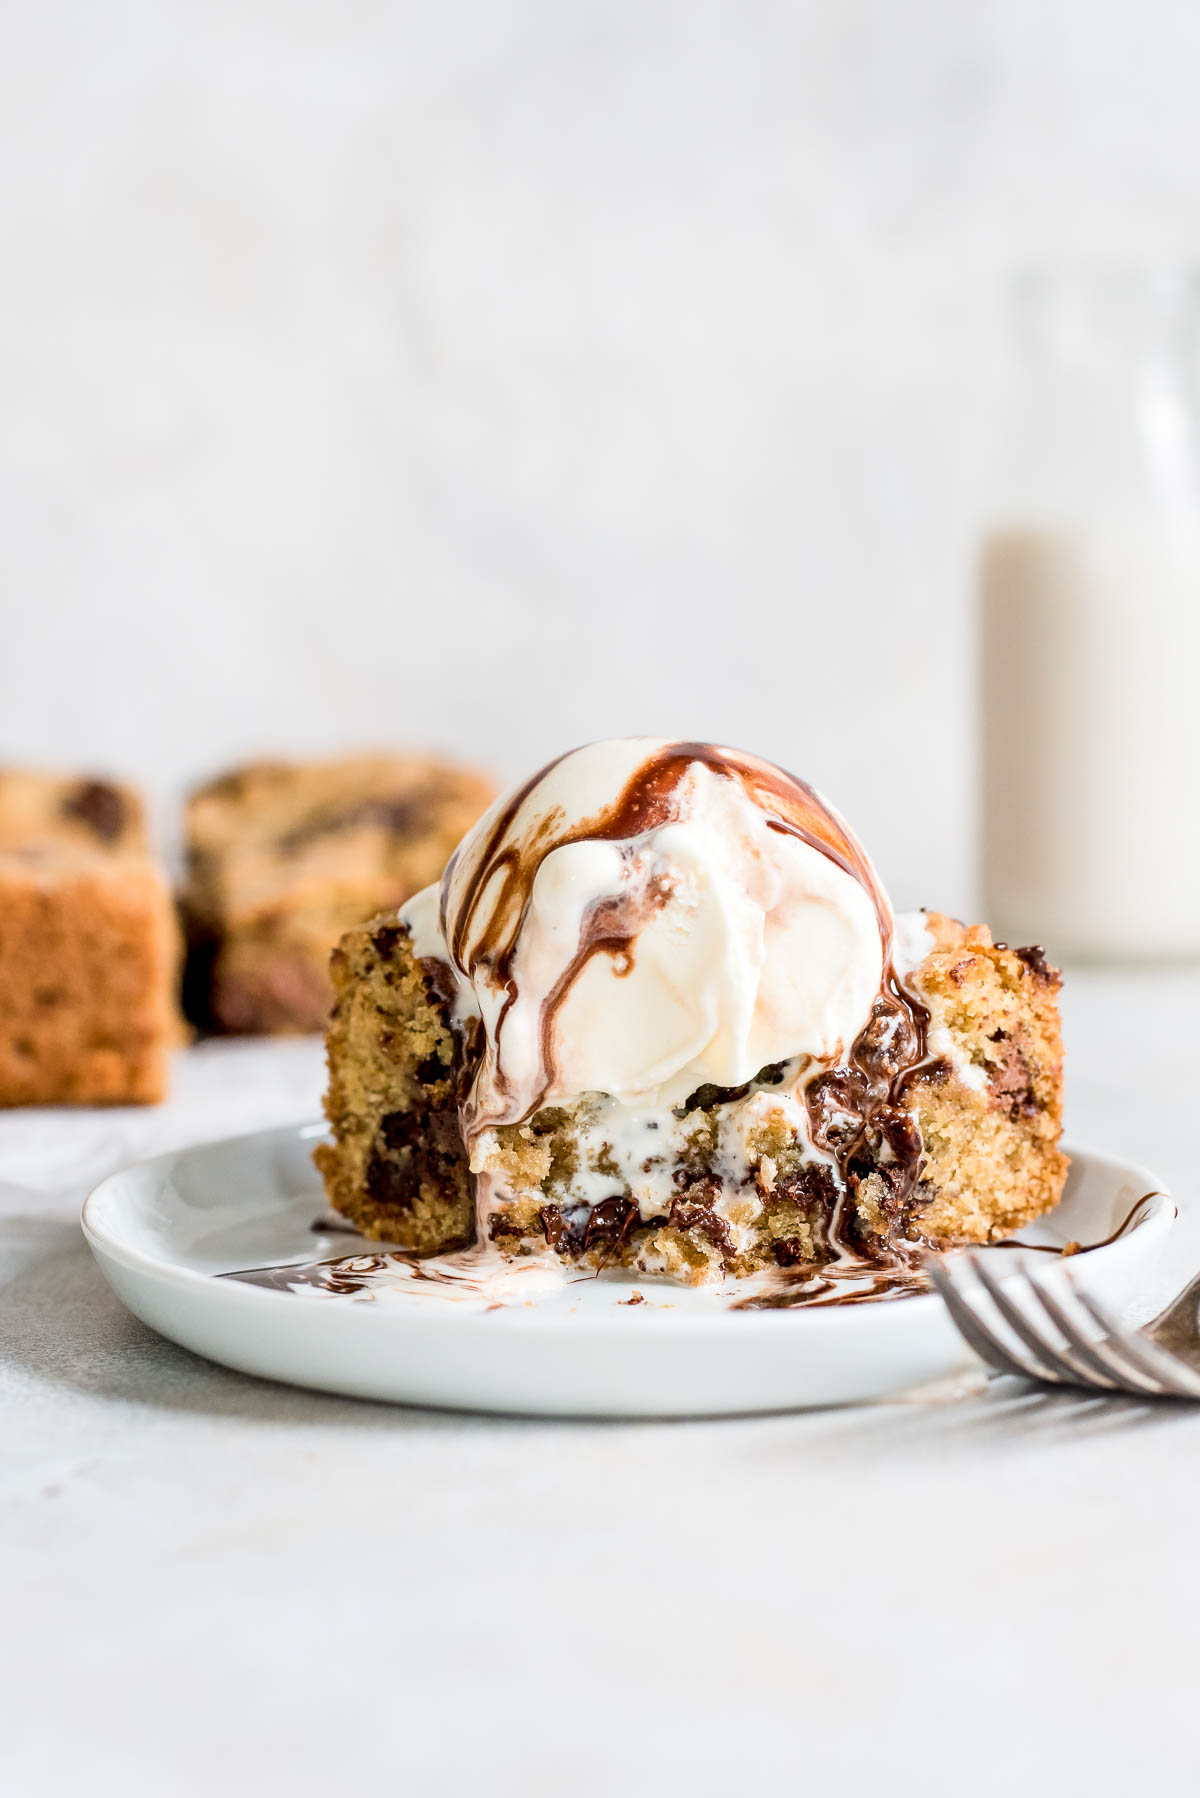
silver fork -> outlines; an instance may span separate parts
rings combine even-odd
[[[995,1370],[1033,1381],[1149,1396],[1200,1399],[1200,1276],[1196,1277],[1160,1315],[1140,1330],[1127,1330],[1075,1280],[1062,1260],[1054,1264],[1055,1283],[1027,1262],[1008,1267],[1002,1279],[986,1251],[927,1257],[924,1266],[962,1336],[977,1355]],[[1008,1331],[1000,1333],[979,1303],[979,1292],[986,1294]]]

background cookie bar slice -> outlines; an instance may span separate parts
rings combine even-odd
[[[67,776],[30,769],[2,769],[0,773],[0,1106],[46,1103],[150,1103],[164,1097],[169,1050],[179,1036],[174,992],[178,969],[178,934],[168,882],[148,857],[144,801],[133,788],[93,775]]]
[[[165,1097],[169,1051],[177,1035],[174,989],[177,967],[177,931],[169,885],[147,858],[131,854],[106,855],[40,845],[24,852],[0,848],[0,1105],[154,1103]]]
[[[376,754],[309,763],[261,762],[235,770],[199,789],[189,799],[186,817],[188,876],[184,902],[189,948],[184,1002],[190,1016],[205,1027],[236,1032],[314,1031],[324,1027],[331,997],[329,953],[346,930],[382,909],[397,905],[438,877],[452,849],[494,796],[493,784],[481,774],[433,758],[404,754]]]
[[[522,1124],[496,1130],[485,1152],[509,1199],[488,1221],[495,1246],[510,1255],[549,1248],[564,1259],[592,1266],[618,1261],[691,1284],[768,1267],[818,1263],[829,1257],[835,1209],[842,1243],[879,1264],[904,1260],[923,1247],[1000,1239],[1052,1207],[1060,1198],[1068,1164],[1059,1147],[1062,1117],[1062,1052],[1057,1003],[1058,977],[1037,951],[994,945],[987,931],[930,914],[923,925],[922,959],[905,973],[906,1007],[885,993],[844,1064],[814,1073],[782,1063],[736,1092],[704,1087],[677,1111],[660,1213],[649,1218],[622,1186],[603,1142],[604,1096],[546,1108]],[[337,997],[328,1037],[330,1080],[325,1107],[335,1140],[316,1152],[331,1203],[367,1234],[424,1253],[473,1239],[472,1181],[458,1124],[457,1101],[478,1045],[452,1015],[445,963],[415,957],[408,929],[393,915],[349,933],[333,960]],[[730,1180],[728,1145],[743,1143],[742,1175]],[[574,1195],[585,1187],[606,1196],[582,1206]]]

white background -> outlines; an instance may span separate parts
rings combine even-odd
[[[333,0],[3,0],[0,37],[0,755],[132,770],[161,800],[235,754],[396,738],[460,746],[514,773],[576,739],[631,729],[723,736],[769,752],[820,781],[860,828],[899,902],[970,906],[973,736],[969,683],[971,533],[988,507],[1009,379],[1002,294],[1027,256],[1188,258],[1200,251],[1200,8],[1188,0],[812,0],[774,6],[568,0],[390,5]],[[1195,1787],[1199,1559],[1193,1509],[1200,1413],[996,1387],[956,1402],[678,1426],[495,1422],[357,1404],[240,1379],[149,1335],[108,1295],[78,1233],[87,1179],[155,1146],[312,1113],[321,1076],[314,1045],[233,1045],[222,1102],[91,1118],[8,1113],[0,1175],[0,1780],[14,1798],[269,1793],[672,1793],[1120,1794]],[[1165,1282],[1180,1286],[1195,1266],[1195,978],[1105,976],[1067,983],[1072,1132],[1160,1170],[1184,1209]]]
[[[0,754],[138,773],[163,800],[234,755],[397,739],[459,747],[514,775],[571,741],[629,730],[715,736],[762,749],[820,782],[860,829],[900,903],[970,904],[973,756],[969,661],[971,531],[987,502],[1006,386],[1004,280],[1028,256],[1188,258],[1200,245],[1200,11],[1185,0],[834,0],[729,6],[586,0],[424,5],[321,0],[8,0],[0,25]]]

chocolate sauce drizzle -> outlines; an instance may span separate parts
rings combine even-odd
[[[1126,1234],[1148,1201],[1154,1197],[1167,1196],[1156,1189],[1139,1197],[1110,1235],[1096,1242],[1084,1245],[1076,1241],[1070,1241],[1061,1246],[1050,1244],[1028,1244],[1015,1239],[1010,1239],[987,1245],[990,1248],[1054,1254],[1063,1257],[1070,1257],[1096,1249],[1110,1246]]]
[[[298,1286],[315,1288],[340,1296],[355,1296],[368,1291],[372,1276],[384,1271],[393,1257],[377,1253],[363,1253],[315,1261],[272,1265],[231,1271],[216,1276],[222,1279],[287,1293]]]
[[[895,1254],[908,1234],[924,1160],[924,1145],[907,1090],[919,1075],[935,1075],[945,1064],[927,1051],[929,1015],[927,1008],[902,985],[889,958],[883,983],[867,1023],[852,1046],[846,1063],[816,1077],[804,1091],[813,1144],[832,1156],[839,1173],[839,1191],[828,1228],[834,1253],[854,1254],[857,1245],[852,1239],[844,1201],[874,1176],[873,1197],[887,1224],[888,1248]]]
[[[440,1269],[435,1259],[423,1259],[398,1249],[365,1249],[359,1253],[293,1263],[275,1264],[226,1272],[215,1277],[287,1293],[298,1287],[314,1288],[339,1296],[370,1295],[372,1284],[381,1275],[403,1269],[407,1277],[421,1283],[446,1286],[463,1284]]]

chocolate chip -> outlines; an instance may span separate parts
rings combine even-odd
[[[693,1231],[705,1237],[716,1247],[731,1253],[734,1247],[727,1221],[715,1213],[709,1204],[698,1198],[680,1197],[673,1202],[667,1219],[669,1227],[686,1232]]]
[[[1003,1061],[992,1070],[989,1083],[995,1096],[1003,1102],[1011,1117],[1015,1119],[1032,1116],[1038,1111],[1029,1062],[1015,1045],[1008,1050]]]
[[[748,1083],[737,1087],[723,1087],[707,1082],[697,1089],[685,1099],[681,1106],[674,1108],[674,1116],[681,1118],[697,1110],[710,1110],[720,1105],[739,1100],[747,1095],[750,1089]]]
[[[879,1120],[883,1136],[894,1158],[907,1172],[911,1172],[920,1162],[924,1153],[924,1145],[920,1128],[914,1115],[907,1112],[883,1112]]]
[[[428,830],[438,811],[432,795],[426,793],[419,796],[371,801],[363,809],[363,820],[379,825],[398,835],[419,835]]]
[[[278,849],[285,854],[296,853],[323,837],[336,835],[366,826],[376,826],[399,836],[413,836],[425,833],[437,816],[439,806],[444,796],[441,790],[430,789],[415,795],[361,800],[317,810],[278,837]]]
[[[104,841],[112,841],[120,835],[127,819],[127,805],[121,793],[111,784],[101,781],[88,781],[79,784],[63,801],[61,807],[63,815],[87,825],[97,837]]]
[[[638,1209],[629,1199],[622,1196],[613,1196],[590,1208],[579,1206],[566,1215],[557,1205],[549,1204],[542,1207],[540,1217],[543,1233],[549,1246],[559,1253],[579,1255],[599,1246],[619,1247],[629,1233],[638,1215]]]
[[[832,1171],[826,1164],[813,1162],[776,1180],[772,1194],[774,1199],[791,1201],[806,1211],[816,1210],[831,1214],[837,1198],[837,1188]]]
[[[804,1263],[808,1258],[803,1241],[798,1235],[793,1235],[776,1240],[774,1244],[774,1253],[777,1264],[782,1267],[790,1267]]]
[[[1014,953],[1036,979],[1057,983],[1061,978],[1059,972],[1048,964],[1043,947],[1039,944],[1017,948]]]
[[[378,1204],[396,1211],[409,1211],[419,1194],[419,1184],[413,1179],[411,1165],[375,1151],[370,1156],[366,1170],[364,1184],[367,1195]]]
[[[638,1214],[638,1208],[629,1199],[622,1196],[615,1196],[600,1202],[594,1207],[585,1227],[584,1236],[585,1247],[590,1249],[598,1244],[611,1244],[616,1247],[623,1241]]]
[[[833,1151],[853,1140],[861,1128],[863,1116],[869,1102],[869,1080],[863,1072],[853,1069],[839,1069],[819,1077],[808,1086],[805,1096],[813,1142],[821,1149]]]
[[[489,1221],[489,1237],[494,1241],[504,1238],[520,1238],[526,1234],[525,1226],[505,1213],[495,1213]]]
[[[852,1059],[871,1080],[890,1080],[899,1070],[912,1062],[919,1050],[915,1028],[908,1012],[888,996],[880,995],[873,1004],[870,1018],[853,1045]]]
[[[445,1027],[450,1030],[457,993],[457,983],[453,971],[447,963],[436,957],[417,958],[416,965],[432,1004]],[[474,1053],[471,1040],[477,1030],[482,1030],[479,1020],[467,1020],[465,1024],[457,1026],[457,1033],[462,1041],[463,1052],[470,1057]],[[389,949],[384,951],[384,955],[391,955],[399,935],[391,940]]]
[[[424,1184],[445,1188],[450,1167],[462,1164],[463,1150],[453,1107],[430,1105],[386,1113],[379,1121],[365,1176],[367,1194],[379,1204],[398,1210],[410,1210]]]

